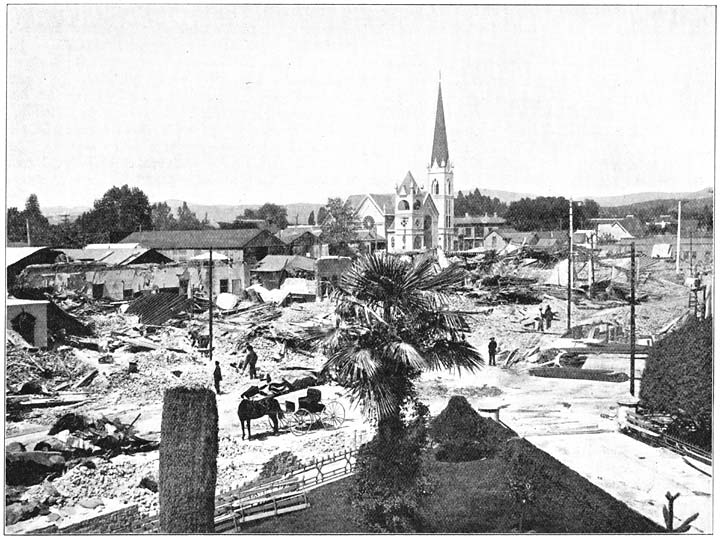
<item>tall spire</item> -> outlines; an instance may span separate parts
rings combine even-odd
[[[438,95],[436,116],[432,152],[430,166],[442,166],[446,165],[449,159],[449,154],[447,140],[443,105],[441,88],[441,84],[439,81],[438,90]]]

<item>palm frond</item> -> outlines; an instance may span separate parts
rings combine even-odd
[[[414,346],[409,343],[400,341],[389,343],[386,347],[385,352],[390,359],[390,363],[398,365],[406,369],[409,368],[420,371],[427,366],[427,362]]]
[[[463,369],[473,372],[478,370],[484,365],[484,361],[478,350],[466,341],[441,340],[435,343],[429,348],[425,350],[424,355],[429,369],[434,370],[456,368],[459,374]]]

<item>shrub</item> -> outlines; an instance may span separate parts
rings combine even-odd
[[[259,474],[259,479],[270,478],[275,476],[287,474],[300,466],[300,460],[291,451],[283,451],[273,456],[264,464]]]
[[[669,432],[684,437],[689,441],[709,450],[711,446],[712,430],[712,319],[700,320],[691,317],[686,324],[663,339],[650,350],[643,376],[640,393],[641,406],[653,412],[659,412],[677,416],[674,427],[669,428]]]
[[[471,406],[465,397],[459,396],[453,396],[450,400],[447,407],[433,420],[430,432],[433,439],[439,446],[435,453],[436,459],[440,461],[453,462],[472,461],[494,454],[506,439],[514,436],[513,432],[492,420],[480,416]]]
[[[353,504],[359,509],[362,519],[361,524],[371,532],[412,532],[420,530],[420,521],[418,513],[421,497],[428,493],[429,486],[421,460],[423,450],[427,443],[427,435],[426,424],[427,408],[418,402],[415,409],[417,415],[410,424],[405,424],[397,417],[381,420],[379,434],[359,449],[351,496]]]

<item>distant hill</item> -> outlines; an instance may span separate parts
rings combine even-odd
[[[256,209],[260,207],[259,204],[221,205],[204,205],[188,203],[188,207],[193,211],[200,220],[204,219],[206,214],[209,221],[213,223],[234,221],[237,216],[244,214],[245,209]],[[314,211],[316,216],[320,207],[326,205],[319,203],[315,204],[309,203],[295,203],[286,205],[289,224],[295,224],[296,222],[300,224],[306,224],[310,213]],[[165,201],[174,211],[178,207],[182,206],[182,201],[172,200]]]
[[[601,206],[600,213],[600,217],[617,217],[631,215],[635,215],[642,219],[652,216],[658,216],[661,214],[666,214],[677,215],[678,200],[683,200],[683,213],[692,213],[700,211],[705,207],[713,208],[713,200],[712,196],[707,196],[703,198],[681,198],[657,199],[629,204],[616,206]]]
[[[617,196],[588,196],[583,198],[589,198],[595,200],[601,207],[614,207],[647,202],[663,200],[675,200],[676,205],[678,200],[689,200],[706,198],[713,196],[713,188],[709,187],[699,191],[691,192],[670,193],[664,192],[648,192]]]
[[[519,200],[523,198],[535,198],[540,195],[525,193],[518,193],[509,191],[478,188],[478,189],[482,195],[492,198],[498,198],[501,202],[508,203]],[[475,187],[467,189],[460,189],[465,195],[475,191]]]

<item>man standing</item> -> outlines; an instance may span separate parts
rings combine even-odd
[[[496,365],[495,358],[497,350],[497,344],[494,337],[491,337],[490,340],[488,347],[489,359],[489,364],[490,366],[494,366]]]
[[[538,325],[539,331],[544,332],[544,314],[541,306],[539,310]]]
[[[554,315],[549,304],[547,306],[544,312],[545,321],[545,325],[548,330],[552,327],[551,326]]]
[[[249,379],[256,379],[256,368],[257,356],[254,351],[252,346],[248,343],[247,348],[248,352],[246,358],[243,368],[243,373],[248,366],[249,368]]]
[[[214,380],[215,389],[217,394],[221,394],[220,387],[220,382],[222,379],[221,371],[220,366],[218,361],[215,361]]]

